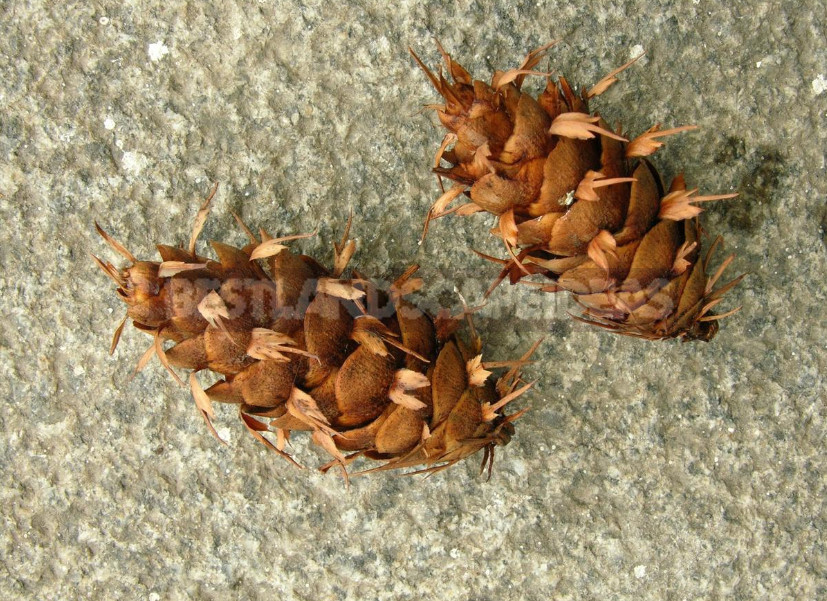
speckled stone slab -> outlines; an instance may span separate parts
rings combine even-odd
[[[825,599],[825,385],[827,58],[824,3],[637,0],[616,3],[520,2],[283,2],[139,2],[0,2],[0,513],[0,597],[5,599],[592,600]],[[292,468],[245,435],[231,408],[218,407],[217,426],[230,443],[222,447],[206,431],[189,395],[155,363],[133,378],[134,365],[150,341],[128,329],[114,358],[106,353],[123,308],[88,253],[110,255],[91,226],[96,219],[140,257],[151,257],[156,243],[183,243],[198,205],[215,180],[220,187],[203,237],[237,243],[244,240],[230,213],[280,234],[320,230],[299,248],[324,256],[352,209],[360,270],[390,280],[412,261],[422,263],[422,304],[458,306],[457,292],[478,303],[495,272],[469,248],[498,253],[485,216],[435,222],[424,245],[417,244],[425,212],[440,192],[429,169],[443,133],[423,106],[436,97],[406,52],[410,44],[430,65],[439,62],[434,36],[477,76],[518,64],[525,52],[558,37],[549,65],[580,86],[590,84],[644,49],[647,55],[593,106],[634,134],[653,125],[699,124],[701,130],[670,139],[654,160],[668,178],[680,172],[704,193],[741,192],[738,199],[709,206],[702,220],[711,237],[720,233],[747,277],[726,302],[744,307],[710,344],[650,343],[614,337],[569,320],[570,301],[517,286],[498,289],[478,318],[487,359],[508,359],[546,335],[527,377],[538,380],[512,443],[499,452],[492,479],[479,478],[474,460],[431,478],[356,477],[348,490],[337,475]],[[298,436],[293,451],[312,466],[322,458]]]

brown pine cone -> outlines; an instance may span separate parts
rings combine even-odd
[[[189,382],[197,407],[214,435],[212,401],[237,404],[242,422],[254,437],[295,464],[283,448],[292,430],[312,431],[312,440],[334,457],[330,465],[345,466],[359,456],[384,461],[376,470],[421,466],[421,471],[439,471],[482,449],[490,471],[495,446],[508,444],[518,413],[503,415],[501,409],[528,389],[519,379],[519,369],[526,359],[497,365],[511,367],[496,383],[481,361],[479,338],[474,333],[469,346],[455,334],[465,315],[430,317],[404,298],[422,285],[411,268],[385,292],[355,272],[350,279],[341,277],[356,247],[346,236],[335,247],[335,267],[330,271],[308,256],[292,254],[283,243],[301,236],[273,239],[263,232],[261,242],[245,227],[252,243],[240,249],[213,241],[216,262],[195,253],[196,240],[207,216],[209,198],[199,213],[188,249],[158,245],[162,262],[140,261],[99,227],[97,232],[131,264],[122,270],[96,258],[96,262],[118,286],[118,294],[127,305],[127,315],[114,335],[113,352],[127,319],[155,340],[139,363],[139,370],[154,356],[180,381],[173,368],[190,369]],[[200,371],[212,371],[221,378],[204,391],[194,374]],[[275,444],[262,434],[275,432]]]
[[[556,84],[548,77],[545,90],[536,98],[520,90],[526,75],[545,75],[534,70],[551,44],[530,53],[519,68],[495,73],[490,84],[474,79],[440,47],[451,82],[433,73],[411,52],[446,103],[434,108],[448,132],[436,156],[434,172],[456,182],[433,205],[425,222],[452,213],[463,215],[484,211],[496,215],[499,223],[491,232],[503,240],[510,256],[505,260],[487,257],[505,265],[497,282],[508,277],[513,284],[532,274],[542,274],[553,283],[528,282],[546,291],[568,290],[585,310],[581,320],[623,334],[653,339],[672,338],[711,340],[717,331],[717,321],[737,310],[717,315],[710,311],[741,278],[712,289],[732,257],[728,257],[710,278],[707,269],[718,238],[701,258],[697,203],[736,195],[695,196],[696,190],[687,190],[681,175],[676,178],[666,192],[657,171],[645,158],[664,144],[657,138],[695,128],[688,126],[661,131],[657,125],[631,141],[612,131],[599,115],[589,113],[588,100],[606,90],[633,61],[614,71],[589,90],[576,96],[563,76]],[[449,209],[448,205],[464,194],[472,201]]]

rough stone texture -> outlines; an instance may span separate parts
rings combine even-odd
[[[0,309],[0,439],[2,530],[0,537],[0,597],[20,599],[714,599],[814,599],[827,597],[825,547],[825,235],[827,75],[823,3],[635,0],[614,3],[521,2],[402,3],[261,2],[210,8],[199,2],[141,2],[128,9],[117,2],[0,4]],[[671,140],[655,160],[668,177],[684,169],[688,182],[709,193],[739,190],[739,199],[710,207],[703,220],[710,234],[723,234],[747,278],[727,302],[745,305],[711,344],[647,343],[605,335],[567,319],[568,301],[515,288],[498,290],[479,321],[489,358],[507,358],[544,333],[548,334],[530,376],[540,380],[514,441],[499,454],[492,481],[477,478],[473,461],[430,479],[379,477],[356,479],[348,490],[337,477],[292,469],[244,434],[231,409],[219,410],[219,428],[231,441],[225,448],[209,436],[186,393],[156,365],[131,378],[147,338],[128,329],[115,358],[105,353],[123,308],[87,253],[109,254],[91,227],[96,218],[140,256],[152,256],[154,243],[184,241],[197,205],[214,180],[221,185],[205,237],[242,241],[229,212],[278,232],[309,231],[320,223],[319,236],[301,247],[321,254],[353,208],[362,271],[388,278],[415,259],[430,282],[422,302],[457,304],[454,285],[472,302],[480,298],[493,272],[467,248],[496,250],[484,218],[437,222],[423,249],[416,244],[425,210],[438,192],[428,167],[442,133],[419,107],[436,97],[405,52],[409,44],[435,64],[434,35],[477,75],[516,64],[526,51],[556,37],[565,41],[551,53],[553,68],[582,85],[592,82],[642,49],[648,53],[595,107],[636,133],[654,123],[700,125],[702,130]],[[311,464],[319,458],[299,440],[295,451]]]

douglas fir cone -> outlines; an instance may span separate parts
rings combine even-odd
[[[501,409],[528,389],[519,379],[519,369],[526,359],[493,365],[481,362],[480,341],[471,328],[471,344],[465,344],[455,333],[468,313],[455,317],[442,314],[433,319],[404,298],[421,285],[412,267],[385,292],[354,272],[351,278],[341,277],[356,247],[346,236],[335,248],[335,267],[330,271],[308,256],[294,254],[282,243],[302,236],[273,239],[262,231],[260,241],[245,227],[251,243],[240,249],[213,241],[215,261],[196,254],[196,240],[208,213],[209,198],[198,214],[188,248],[158,245],[161,262],[141,261],[98,227],[105,241],[131,264],[123,270],[96,258],[97,263],[118,286],[118,294],[127,306],[127,315],[114,335],[113,352],[127,318],[155,340],[139,363],[140,370],[155,354],[177,380],[173,367],[190,370],[189,383],[197,407],[212,431],[213,401],[238,404],[240,417],[251,435],[294,464],[284,445],[293,430],[312,431],[312,440],[334,458],[327,466],[345,466],[358,456],[384,461],[376,470],[419,466],[422,471],[437,471],[481,450],[490,470],[495,446],[508,443],[518,414],[504,415]],[[204,390],[194,375],[201,370],[215,373],[220,379]],[[489,378],[491,365],[510,369],[496,382]],[[274,443],[263,435],[272,431]]]
[[[435,172],[455,182],[433,205],[425,222],[453,213],[465,215],[484,210],[498,217],[493,233],[504,241],[509,256],[505,259],[486,257],[504,265],[498,282],[507,277],[514,283],[534,273],[547,277],[546,283],[530,282],[546,291],[569,291],[584,309],[583,320],[619,333],[653,339],[676,337],[709,340],[717,333],[717,320],[735,311],[715,315],[711,310],[741,277],[715,289],[715,284],[733,257],[728,257],[710,278],[708,268],[718,238],[702,256],[698,203],[736,195],[696,196],[696,190],[687,190],[682,175],[675,178],[666,190],[647,157],[664,144],[658,138],[694,128],[689,126],[660,130],[658,124],[631,141],[612,130],[600,116],[589,113],[587,101],[607,89],[629,62],[578,96],[562,76],[555,84],[549,77],[544,91],[536,98],[520,90],[526,75],[547,75],[534,70],[551,44],[529,54],[519,68],[495,73],[490,84],[474,78],[440,48],[451,83],[440,72],[437,76],[413,55],[445,102],[434,107],[442,124],[448,131],[435,159]],[[470,202],[450,207],[462,195],[470,196]]]

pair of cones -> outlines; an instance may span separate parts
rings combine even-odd
[[[356,246],[347,233],[334,247],[334,265],[328,269],[310,257],[292,253],[285,243],[307,235],[273,238],[263,231],[257,236],[238,220],[251,241],[243,249],[212,242],[217,261],[198,255],[195,246],[215,189],[199,211],[188,247],[158,246],[161,262],[140,261],[98,226],[98,233],[131,264],[125,270],[96,258],[98,265],[116,284],[128,311],[113,340],[113,352],[127,319],[154,339],[138,366],[142,368],[154,355],[183,384],[173,368],[190,369],[189,384],[197,407],[214,435],[212,402],[236,403],[243,426],[259,441],[295,464],[285,449],[292,430],[305,430],[333,459],[321,468],[346,467],[359,456],[382,462],[370,471],[417,467],[417,473],[438,471],[482,450],[482,467],[491,467],[495,446],[508,444],[520,412],[506,415],[502,409],[529,389],[519,375],[536,345],[517,361],[483,363],[480,343],[467,308],[458,315],[426,315],[406,298],[422,286],[412,266],[385,290],[355,271],[345,275]],[[627,64],[578,97],[562,77],[535,98],[520,90],[525,77],[532,74],[550,45],[530,53],[519,68],[495,74],[490,84],[474,79],[440,47],[451,82],[435,74],[413,55],[445,102],[434,108],[448,132],[437,154],[434,171],[455,183],[433,205],[425,222],[450,214],[492,213],[498,220],[493,232],[505,244],[506,258],[487,257],[503,265],[497,281],[526,282],[526,276],[544,275],[545,281],[530,283],[544,291],[569,290],[586,310],[581,319],[616,332],[646,338],[711,339],[722,316],[710,311],[738,280],[713,288],[731,257],[710,278],[707,265],[717,240],[702,258],[696,203],[730,196],[696,197],[679,176],[666,191],[647,157],[663,144],[657,138],[689,129],[661,130],[656,126],[630,142],[588,111],[587,100],[608,88]],[[220,378],[205,390],[194,374],[211,371]],[[456,333],[465,320],[471,333],[467,342]],[[488,369],[506,370],[497,380]],[[470,201],[452,207],[461,196]]]

